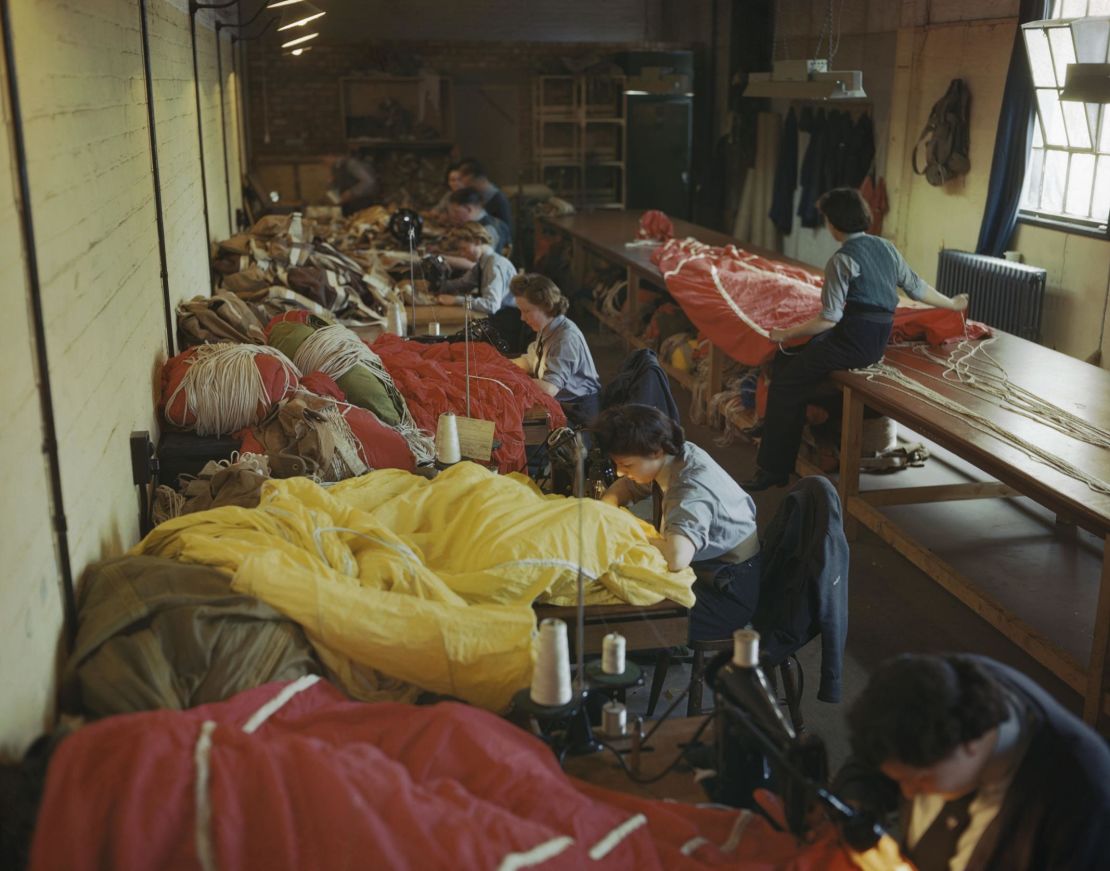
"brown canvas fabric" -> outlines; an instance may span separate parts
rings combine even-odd
[[[322,670],[301,627],[259,600],[230,590],[229,579],[214,568],[145,556],[128,556],[96,564],[87,570],[78,589],[78,635],[63,676],[63,706],[67,711],[97,717],[154,709],[182,709],[226,699],[239,692],[271,681],[288,680]]]
[[[262,323],[248,304],[232,293],[221,290],[211,297],[198,297],[178,304],[176,314],[177,319],[178,343],[181,349],[202,344],[228,341],[249,344],[266,344],[266,339]]]

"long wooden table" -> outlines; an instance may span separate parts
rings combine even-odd
[[[1110,498],[1034,460],[994,436],[974,428],[967,420],[936,408],[882,381],[869,381],[858,373],[838,372],[831,379],[842,388],[844,407],[839,485],[847,533],[853,534],[857,523],[862,523],[1083,696],[1085,720],[1095,724],[1104,708],[1110,712],[1104,698],[1110,643]],[[1104,551],[1092,642],[1087,663],[1081,663],[978,588],[938,556],[897,527],[879,508],[886,506],[984,498],[1005,498],[1018,495],[1029,497],[1067,521],[1076,523],[1103,539]],[[896,420],[998,479],[992,482],[860,491],[859,478],[863,410],[866,405]],[[1105,431],[1110,431],[1110,373],[1017,337],[1000,333],[988,349],[1015,382]],[[1024,440],[1056,454],[1100,480],[1110,481],[1110,451],[1083,443],[936,379],[940,366],[906,350],[890,349],[885,361],[931,388],[987,416]],[[628,277],[628,311],[635,315],[640,281],[666,287],[661,273],[651,261],[652,248],[627,246],[636,236],[640,220],[638,212],[602,212],[541,219],[541,224],[571,236],[578,269],[587,251],[626,268]],[[816,272],[813,267],[752,246],[712,230],[676,219],[675,234],[719,246],[739,244],[745,249]],[[710,397],[721,389],[724,354],[714,346],[710,351]],[[801,473],[817,472],[814,467],[799,463]],[[608,325],[619,332],[625,325],[608,321]]]
[[[665,291],[665,279],[651,258],[654,247],[626,244],[636,239],[641,212],[619,211],[604,211],[538,219],[541,225],[568,236],[573,242],[573,269],[576,275],[582,274],[587,252],[626,269],[628,287],[625,314],[634,323],[638,316],[640,286],[643,281]],[[673,222],[675,236],[679,238],[691,236],[705,243],[720,246],[737,244],[737,240],[722,233],[675,218]],[[725,355],[712,346],[709,356],[709,397],[722,389]],[[643,347],[644,343],[629,332],[626,325],[613,321],[594,309],[593,314],[604,324],[619,334],[634,346]],[[673,379],[689,389],[693,380],[688,373],[675,369],[664,361],[659,362]],[[745,245],[746,249],[758,254],[780,260],[789,260],[781,255],[755,246]],[[812,269],[808,265],[789,261],[803,268]]]
[[[857,522],[865,525],[1001,632],[1084,696],[1084,719],[1096,724],[1103,703],[1110,631],[1110,495],[1095,492],[1084,483],[1047,466],[1003,440],[977,427],[967,418],[937,407],[883,379],[869,380],[856,372],[837,372],[831,378],[843,389],[843,416],[838,489],[844,509],[846,530],[851,537]],[[923,545],[915,541],[881,512],[879,507],[984,498],[1007,498],[1018,495],[1029,497],[1069,523],[1076,523],[1104,540],[1103,562],[1090,655],[1085,666],[1017,617]],[[859,462],[864,406],[891,417],[997,479],[988,482],[860,491]],[[1011,381],[1105,431],[1110,431],[1110,373],[1020,338],[1000,332],[986,350],[1006,369]],[[1084,443],[977,396],[939,378],[943,367],[907,349],[889,349],[884,361],[933,390],[992,421],[1023,440],[1064,459],[1087,474],[1110,482],[1110,450]]]

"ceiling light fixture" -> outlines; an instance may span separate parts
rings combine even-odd
[[[308,41],[319,36],[319,32],[315,32],[298,37],[282,44],[281,46],[283,49],[290,48]]]
[[[311,3],[305,2],[295,10],[288,10],[283,14],[281,23],[278,28],[279,32],[306,26],[309,23],[327,14]]]
[[[748,84],[742,97],[758,97],[821,100],[860,100],[868,98],[862,84],[862,70],[829,70],[827,60],[823,59],[774,61],[772,73],[754,72],[749,74]]]

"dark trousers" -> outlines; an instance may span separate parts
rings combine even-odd
[[[773,475],[786,475],[794,470],[805,420],[805,409],[821,381],[831,372],[868,366],[881,359],[892,329],[892,322],[847,314],[834,328],[811,338],[803,347],[790,353],[780,352],[775,359],[762,438],[757,458],[759,468]]]
[[[697,579],[693,587],[697,601],[689,613],[688,633],[690,641],[703,641],[729,639],[734,631],[749,625],[758,604],[761,572],[761,555],[757,553],[754,557],[740,564],[729,565],[713,560],[693,564]]]

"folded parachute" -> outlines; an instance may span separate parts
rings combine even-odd
[[[258,509],[226,507],[179,517],[159,525],[133,551],[213,566],[233,575],[232,589],[256,596],[303,626],[324,662],[352,695],[368,700],[413,697],[412,687],[455,696],[491,709],[504,709],[513,693],[531,682],[534,600],[566,605],[574,603],[579,559],[587,582],[586,603],[656,604],[666,598],[692,607],[692,571],[670,573],[652,539],[655,530],[629,513],[594,501],[545,496],[524,476],[498,476],[472,463],[462,463],[430,480],[398,470],[379,470],[325,489],[302,477],[265,483]],[[579,542],[579,510],[589,535]]]
[[[750,367],[770,360],[779,345],[768,338],[769,330],[793,327],[821,313],[822,277],[810,270],[764,257],[734,246],[714,247],[689,239],[672,239],[653,251],[652,259],[663,274],[668,291],[699,330],[729,356]],[[934,345],[965,336],[965,323],[959,312],[905,304],[896,310],[893,337],[900,341],[923,338]],[[982,324],[967,322],[967,337],[980,338],[990,333]]]

